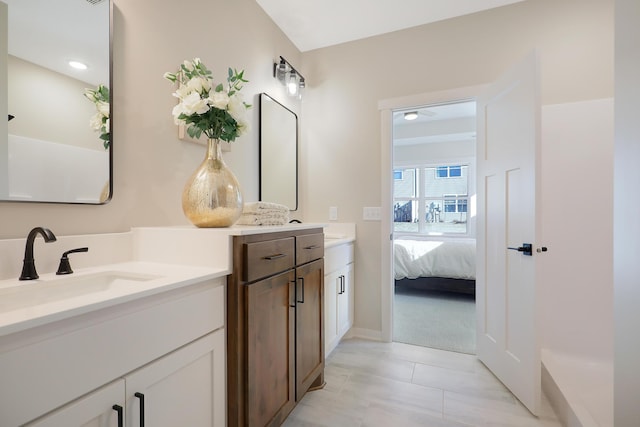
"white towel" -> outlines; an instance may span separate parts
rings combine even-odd
[[[286,212],[288,215],[289,208],[286,206],[280,204],[268,202],[258,201],[260,202],[250,202],[244,204],[243,213],[251,214],[270,213]]]
[[[236,224],[241,225],[256,225],[260,226],[273,225],[284,225],[288,223],[289,217],[288,212],[284,213],[265,214],[251,214],[243,213],[240,217]]]

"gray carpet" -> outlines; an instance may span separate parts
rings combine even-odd
[[[475,301],[472,295],[459,294],[448,292],[426,291],[404,286],[399,286],[395,288],[394,307],[394,332],[393,341],[433,348],[470,354],[475,354],[476,337]]]

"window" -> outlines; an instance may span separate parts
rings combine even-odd
[[[429,234],[462,234],[467,233],[468,189],[468,165],[444,165],[440,166],[423,166],[394,170],[394,231],[402,233]]]
[[[443,178],[462,177],[462,166],[458,165],[456,166],[440,166],[436,168],[436,178]]]

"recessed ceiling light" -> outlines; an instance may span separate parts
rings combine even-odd
[[[413,112],[405,112],[404,115],[404,119],[407,120],[414,120],[418,117],[418,113],[415,111],[411,111]]]
[[[73,68],[80,70],[85,70],[88,68],[87,65],[81,62],[75,61],[69,61],[68,64]]]

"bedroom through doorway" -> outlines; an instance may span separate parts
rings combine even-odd
[[[392,169],[393,173],[393,273],[395,280],[393,298],[393,341],[456,352],[475,354],[476,330],[475,291],[475,192],[476,104],[474,100],[429,105],[393,111],[392,139],[393,143]]]

